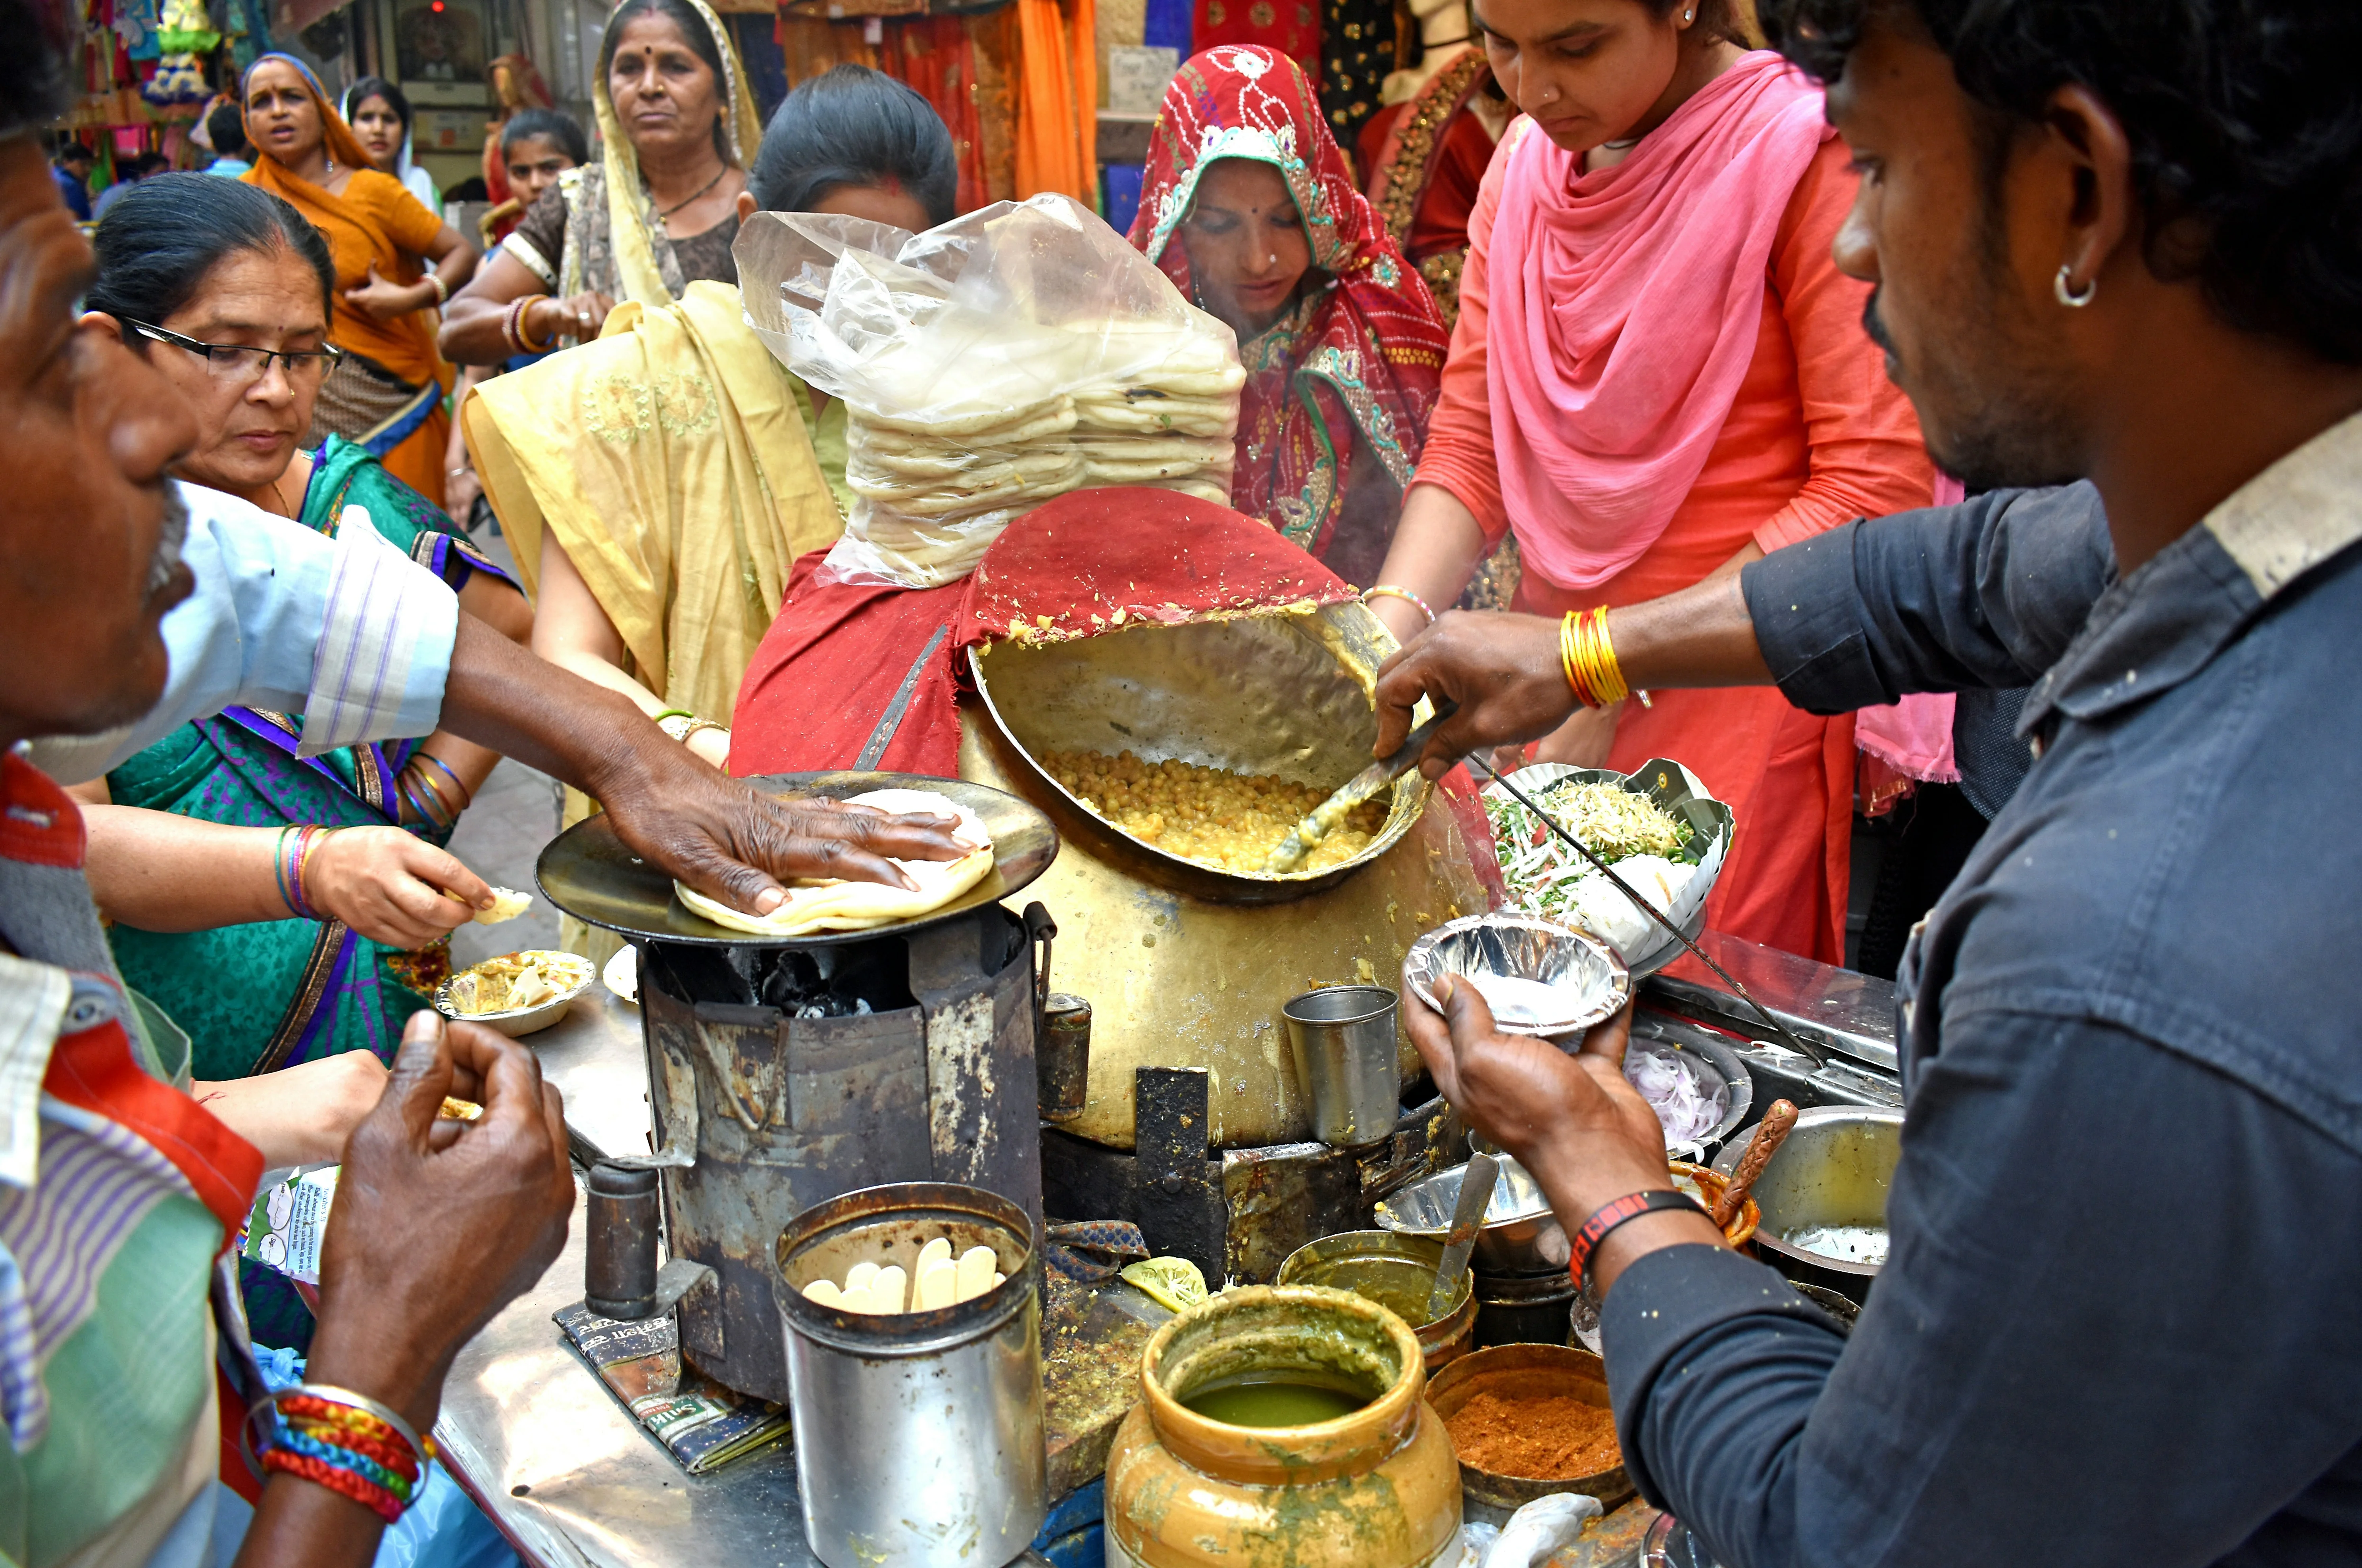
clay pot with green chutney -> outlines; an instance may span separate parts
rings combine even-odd
[[[1418,1339],[1398,1316],[1351,1292],[1311,1286],[1256,1286],[1230,1291],[1184,1311],[1153,1336],[1142,1360],[1142,1404],[1133,1408],[1117,1433],[1106,1469],[1106,1562],[1114,1568],[1416,1568],[1456,1560],[1462,1515],[1461,1476],[1450,1439],[1424,1397],[1426,1378]]]

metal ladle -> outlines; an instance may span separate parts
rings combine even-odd
[[[1468,1269],[1469,1261],[1498,1178],[1498,1163],[1489,1153],[1478,1152],[1466,1164],[1443,1250],[1427,1307],[1427,1322],[1439,1322],[1450,1309]]]

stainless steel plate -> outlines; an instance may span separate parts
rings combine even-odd
[[[1537,1182],[1512,1158],[1498,1155],[1499,1175],[1474,1245],[1473,1264],[1485,1273],[1530,1275],[1565,1266],[1572,1253],[1566,1235]],[[1404,1234],[1440,1238],[1449,1231],[1466,1168],[1464,1163],[1403,1187],[1376,1205],[1374,1218],[1383,1228]]]
[[[540,855],[535,874],[543,894],[562,911],[634,940],[709,944],[813,947],[857,943],[931,926],[1016,894],[1049,867],[1060,845],[1057,833],[1047,815],[1011,794],[965,781],[892,773],[844,771],[766,776],[744,780],[758,790],[783,798],[804,797],[840,800],[888,788],[934,791],[977,812],[993,839],[996,866],[973,889],[936,911],[899,924],[862,931],[821,933],[787,939],[736,931],[693,914],[675,897],[672,877],[638,857],[620,841],[603,812],[579,823],[552,841]]]

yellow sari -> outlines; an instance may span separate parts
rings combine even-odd
[[[795,558],[835,542],[843,521],[811,444],[808,393],[745,327],[738,290],[718,282],[694,282],[677,303],[654,307],[635,299],[617,305],[595,340],[483,383],[462,407],[465,436],[482,485],[511,543],[526,591],[536,596],[542,539],[554,535],[624,643],[626,671],[668,704],[727,722],[745,670],[778,610]],[[613,942],[585,946],[569,919],[565,946],[603,959]],[[566,822],[578,821],[595,807],[569,789]]]

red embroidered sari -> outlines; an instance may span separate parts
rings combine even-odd
[[[1376,220],[1321,117],[1316,94],[1297,64],[1271,49],[1241,45],[1212,48],[1187,61],[1167,89],[1153,132],[1131,242],[1194,300],[1187,245],[1173,242],[1206,167],[1220,159],[1239,158],[1272,164],[1284,178],[1303,219],[1314,262],[1296,306],[1274,326],[1240,348],[1248,379],[1242,393],[1233,504],[1317,555],[1328,547],[1342,512],[1356,430],[1398,484],[1407,484],[1417,464],[1439,392],[1448,336],[1429,289]]]

